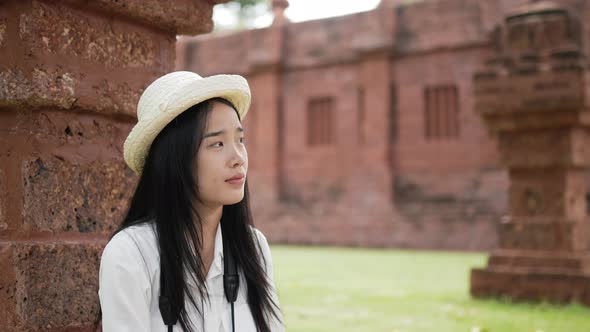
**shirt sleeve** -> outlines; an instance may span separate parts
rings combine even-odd
[[[269,320],[270,330],[273,332],[284,332],[285,328],[283,324],[284,322],[277,293],[276,287],[274,281],[274,275],[272,257],[269,245],[267,240],[263,233],[257,229],[255,230],[262,254],[264,258],[263,263],[265,263],[265,269],[269,283],[271,287],[271,298],[276,304],[278,308],[276,311],[280,320],[279,320],[273,315],[268,315],[267,317]]]
[[[113,237],[106,246],[102,254],[99,272],[99,296],[102,313],[102,327],[104,332],[150,331],[150,317],[151,285],[147,269],[137,246],[127,234],[120,232]]]

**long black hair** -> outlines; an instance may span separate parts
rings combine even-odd
[[[202,221],[195,207],[195,202],[202,202],[198,196],[198,180],[195,162],[214,100],[235,108],[231,103],[221,98],[212,98],[191,107],[176,117],[161,131],[152,144],[146,158],[145,164],[125,218],[113,235],[133,225],[154,222],[160,257],[169,287],[168,294],[173,308],[179,313],[179,323],[184,331],[195,331],[185,307],[185,297],[202,317],[195,295],[208,300],[203,259],[201,255],[203,228]],[[266,277],[263,263],[259,254],[260,250],[252,227],[254,226],[249,203],[248,182],[246,179],[243,199],[236,204],[224,205],[220,222],[225,242],[230,244],[229,249],[245,276],[247,291],[247,301],[259,332],[270,332],[269,319],[273,316],[279,320],[278,306],[271,297],[271,286]],[[187,284],[185,269],[198,287],[198,294],[193,294]]]

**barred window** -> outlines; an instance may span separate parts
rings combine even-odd
[[[424,89],[424,135],[427,140],[433,139],[456,138],[460,136],[460,131],[458,93],[457,87],[453,85],[442,85],[438,86],[429,86]]]
[[[334,139],[333,133],[334,121],[333,98],[329,97],[317,97],[309,100],[307,110],[307,144],[311,146],[333,143]]]

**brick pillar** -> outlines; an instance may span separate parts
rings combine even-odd
[[[566,9],[543,2],[523,7],[507,18],[494,34],[494,55],[474,77],[476,109],[484,119],[487,126],[497,133],[502,162],[509,170],[510,179],[508,216],[498,224],[499,248],[491,253],[487,267],[471,271],[471,294],[478,297],[506,295],[516,299],[546,299],[559,302],[578,301],[590,305],[590,243],[586,196],[588,189],[588,169],[590,165],[590,125],[588,107],[588,72],[585,68],[587,61],[582,49],[579,23]]]
[[[360,213],[348,221],[357,227],[355,231],[363,234],[356,237],[361,245],[382,246],[390,246],[395,231],[393,222],[394,214],[392,203],[393,190],[392,181],[395,171],[392,164],[393,141],[391,140],[390,125],[392,94],[392,64],[394,52],[395,20],[395,11],[385,6],[370,12],[358,14],[359,29],[365,32],[354,37],[351,42],[351,47],[357,56],[357,104],[353,113],[355,128],[351,128],[352,132],[357,132],[355,146],[350,147],[356,154],[357,171],[347,180],[354,183],[354,191],[361,193],[374,193],[369,204],[359,202],[357,196],[345,204],[356,208]]]
[[[256,194],[252,202],[254,211],[259,215],[268,215],[272,207],[267,203],[276,201],[280,198],[286,175],[284,169],[285,156],[283,148],[285,125],[282,115],[284,106],[282,101],[283,89],[283,78],[284,40],[287,26],[283,25],[275,25],[267,29],[251,30],[247,32],[248,48],[247,55],[248,71],[246,75],[250,83],[251,89],[262,93],[253,93],[252,110],[245,122],[246,130],[250,130],[250,142],[249,149],[252,180],[250,190]],[[272,223],[262,227],[268,230]]]
[[[122,160],[122,142],[135,122],[135,107],[142,90],[155,78],[173,69],[175,34],[202,34],[212,29],[211,14],[215,0],[82,1],[78,0],[46,1],[2,1],[0,8],[0,331],[89,331],[98,313],[98,266],[102,248],[111,233],[121,221],[136,178]]]

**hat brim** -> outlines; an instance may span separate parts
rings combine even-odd
[[[235,107],[242,121],[245,117],[250,106],[251,98],[250,91],[247,81],[239,75],[215,75],[190,82],[171,94],[164,96],[164,100],[153,100],[161,110],[153,117],[139,120],[133,128],[124,143],[124,158],[128,166],[138,175],[142,172],[145,159],[154,140],[164,127],[180,114],[189,108],[206,100],[217,97],[226,99]]]

